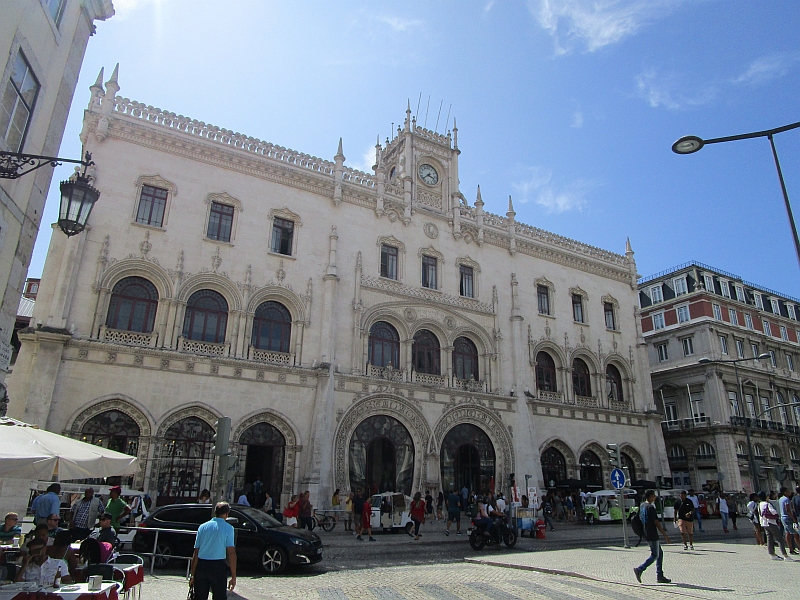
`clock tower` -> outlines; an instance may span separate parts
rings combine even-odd
[[[408,225],[411,215],[418,210],[427,211],[452,216],[454,208],[460,207],[463,197],[459,190],[457,131],[455,120],[453,129],[444,135],[419,126],[408,105],[403,126],[398,126],[394,140],[387,139],[383,147],[378,140],[376,147],[376,162],[374,168],[378,185],[379,201],[375,212],[380,216],[386,215],[392,220],[399,218]]]

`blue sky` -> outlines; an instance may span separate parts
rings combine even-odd
[[[119,95],[331,160],[341,135],[348,165],[367,170],[372,165],[377,134],[383,141],[402,118],[409,98],[420,122],[430,127],[443,131],[458,119],[461,190],[472,205],[478,183],[489,211],[505,214],[508,194],[513,195],[518,220],[607,249],[623,253],[626,236],[631,239],[640,273],[645,276],[689,260],[699,260],[785,294],[800,297],[800,272],[767,139],[712,145],[689,157],[672,154],[670,144],[686,133],[708,138],[772,128],[800,120],[800,3],[795,1],[681,0],[573,0],[394,2],[308,2],[183,0],[113,0],[118,14],[98,27],[90,41],[60,156],[78,157],[80,123],[97,71],[120,63]],[[800,218],[800,129],[775,137],[789,192]],[[56,221],[59,182],[72,171],[65,165],[54,176],[44,223]],[[42,227],[29,274],[40,275],[51,230]]]

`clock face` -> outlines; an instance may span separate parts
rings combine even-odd
[[[439,179],[438,173],[434,167],[429,164],[425,163],[419,166],[419,175],[423,182],[427,184],[432,186],[437,184]]]

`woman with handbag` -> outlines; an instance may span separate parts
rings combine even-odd
[[[421,492],[417,492],[414,496],[412,503],[411,502],[410,516],[414,524],[414,539],[419,541],[419,531],[421,524],[425,523],[426,504],[422,497]]]

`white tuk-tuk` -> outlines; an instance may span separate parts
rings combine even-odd
[[[412,498],[401,493],[387,492],[370,496],[370,502],[372,510],[370,524],[373,530],[393,531],[404,530],[409,534],[413,529],[414,524],[410,517],[410,507]]]
[[[601,490],[603,491],[594,492],[587,494],[584,508],[586,519],[588,524],[594,524],[598,522],[617,521],[623,519],[623,513],[619,505],[617,497],[617,492],[613,490]],[[629,518],[632,512],[637,511],[636,502],[636,492],[629,490],[625,490],[625,498],[624,502],[625,508],[625,519]]]

